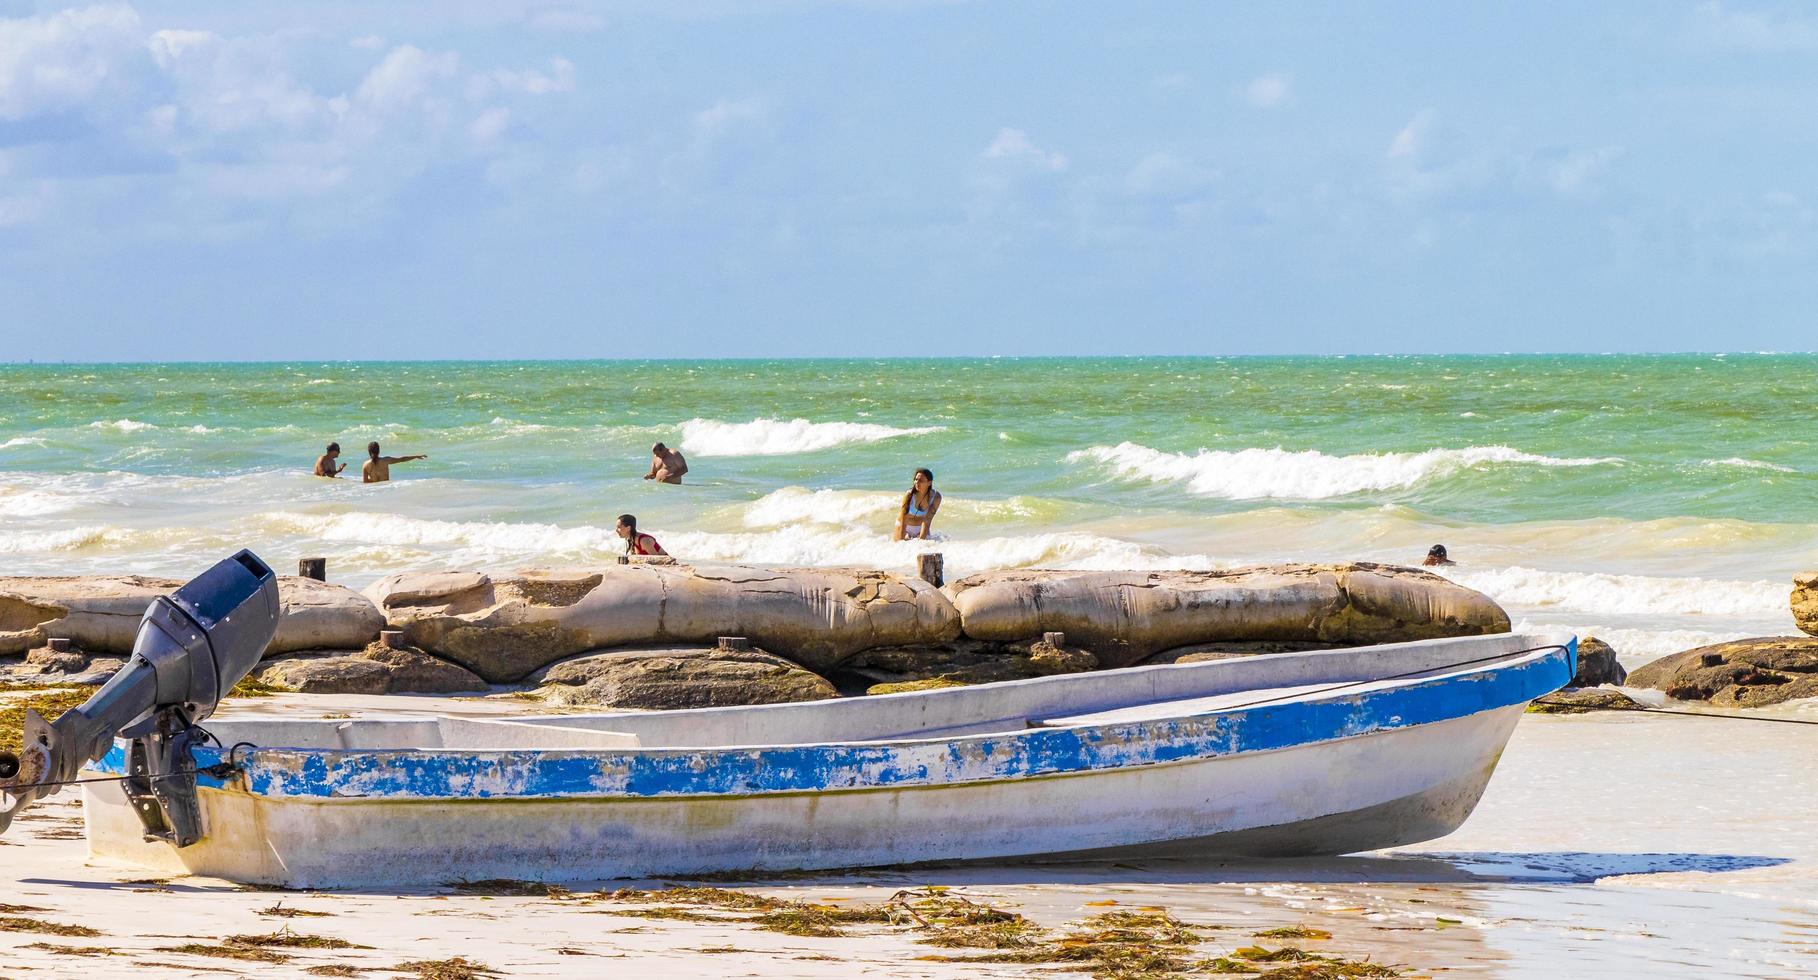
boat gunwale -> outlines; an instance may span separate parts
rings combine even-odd
[[[972,786],[1204,761],[1241,754],[1278,751],[1428,724],[1520,704],[1568,682],[1576,639],[1497,656],[1484,663],[1451,671],[1444,668],[1360,691],[1344,690],[1374,681],[1344,682],[1267,703],[1215,707],[1193,713],[1135,720],[881,741],[824,741],[790,745],[471,749],[253,748],[234,756],[244,771],[226,781],[200,777],[201,787],[256,795],[270,800],[432,802],[480,800],[549,801],[715,798],[719,799],[901,790],[963,784]],[[1477,691],[1478,697],[1451,710],[1424,710],[1412,721],[1392,710],[1395,701],[1418,702],[1435,691]],[[825,763],[825,775],[861,780],[765,785],[757,777],[776,769],[791,775],[815,762]],[[743,770],[752,786],[732,783],[689,790],[685,786],[729,769]],[[577,763],[593,764],[578,784],[553,784],[541,774]],[[230,752],[198,749],[197,762],[205,767]],[[98,768],[115,771],[124,760],[117,745]],[[1283,739],[1280,729],[1294,727],[1300,737]],[[1321,718],[1320,727],[1289,723]],[[637,786],[640,777],[663,785]],[[1485,699],[1485,688],[1502,693]],[[640,762],[652,771],[634,773]],[[1251,726],[1262,734],[1247,739]]]

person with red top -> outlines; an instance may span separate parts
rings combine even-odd
[[[637,518],[630,514],[619,515],[616,527],[617,535],[626,540],[627,555],[666,555],[667,553],[652,535],[637,531]]]

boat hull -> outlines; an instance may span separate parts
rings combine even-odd
[[[1451,832],[1469,815],[1525,705],[1526,700],[1461,716],[1280,748],[1137,766],[963,783],[789,793],[638,797],[348,799],[269,796],[218,788],[201,791],[208,837],[182,850],[141,840],[139,825],[115,783],[85,787],[91,855],[166,870],[293,887],[418,887],[489,878],[569,881],[677,876],[742,870],[785,871],[1047,856],[1209,855],[1249,857],[1349,853],[1428,840]]]

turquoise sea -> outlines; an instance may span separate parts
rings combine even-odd
[[[935,528],[951,574],[999,566],[1210,567],[1261,561],[1359,558],[1412,563],[1439,541],[1461,562],[1447,573],[1499,598],[1520,622],[1597,630],[1631,663],[1719,637],[1789,630],[1788,577],[1818,557],[1818,470],[1812,426],[1818,355],[1573,356],[21,365],[0,367],[0,565],[8,573],[185,572],[244,545],[285,566],[301,555],[327,555],[332,579],[355,585],[400,568],[600,562],[620,550],[612,519],[630,511],[674,553],[702,560],[908,567],[922,546],[888,541],[894,510],[915,466],[932,467],[946,501]],[[374,438],[391,454],[429,453],[380,487],[308,475],[325,442],[339,440],[353,471]],[[681,447],[692,465],[686,486],[642,481],[655,440]]]

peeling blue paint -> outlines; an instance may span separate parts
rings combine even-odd
[[[1078,728],[1047,728],[936,740],[740,749],[674,748],[494,751],[243,748],[237,756],[244,769],[244,790],[273,798],[447,799],[724,796],[904,788],[1019,779],[1154,765],[1273,750],[1427,724],[1524,703],[1566,684],[1576,662],[1576,642],[1522,662],[1320,700],[1295,700],[1166,719]],[[116,746],[97,768],[123,772],[124,753]],[[197,764],[208,767],[226,754],[219,749],[198,749]],[[201,777],[200,784],[220,788],[222,781]]]

